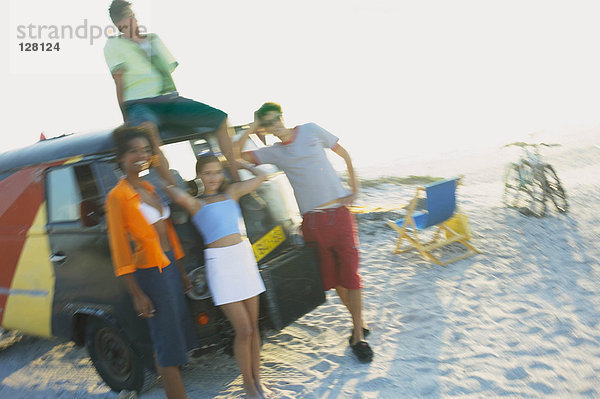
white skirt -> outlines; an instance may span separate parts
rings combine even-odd
[[[215,305],[221,305],[247,299],[255,296],[265,291],[265,287],[259,272],[252,248],[248,240],[244,239],[241,243],[230,246],[217,248],[205,248],[205,263],[207,282]]]

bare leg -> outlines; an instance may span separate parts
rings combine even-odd
[[[254,377],[252,351],[255,328],[251,320],[250,315],[244,302],[239,301],[237,302],[221,305],[221,308],[232,325],[235,331],[234,348],[234,354],[243,377],[244,390],[249,398],[260,398],[256,385]]]
[[[349,295],[349,290],[341,286],[336,286],[335,288],[337,293],[344,305],[345,305],[352,315],[352,311],[349,302],[348,293]],[[362,328],[368,328],[368,325],[367,325],[362,317],[362,310],[361,312],[361,318],[360,316],[361,324]],[[362,309],[362,299],[360,299],[361,303],[361,311]]]
[[[261,341],[260,332],[258,324],[259,304],[258,296],[256,296],[243,301],[244,305],[247,310],[252,324],[254,333],[251,340],[252,344],[251,351],[252,373],[258,392],[263,396],[267,395],[270,391],[263,386],[260,380],[260,359]]]
[[[345,288],[341,286],[336,286],[335,289],[339,297],[343,303],[348,309],[349,310],[348,304],[347,291],[349,291]]]
[[[229,169],[231,173],[232,177],[234,181],[240,181],[239,175],[237,169],[232,165],[235,159],[233,151],[233,146],[231,138],[235,133],[234,129],[229,127],[227,118],[219,127],[217,131],[217,138],[220,149],[226,158],[229,164]]]
[[[157,370],[163,381],[163,384],[166,396],[169,399],[187,399],[187,397],[184,386],[180,371],[178,366],[161,367],[158,363],[157,359],[155,354],[155,365]]]
[[[251,323],[253,327],[253,333],[251,337],[251,365],[253,379],[257,385],[260,380],[260,346],[261,348],[260,335],[258,325],[258,305],[259,303],[258,298],[256,296],[243,301]]]
[[[362,311],[362,300],[361,289],[349,289],[347,291],[348,307],[352,316],[354,333],[352,343],[353,345],[360,341],[364,340],[363,332]]]

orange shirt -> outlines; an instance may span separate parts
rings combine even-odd
[[[153,226],[149,224],[139,209],[141,197],[124,177],[108,194],[105,205],[107,218],[107,225],[113,265],[117,276],[132,273],[139,269],[158,267],[160,271],[171,263],[162,250],[158,234]],[[169,240],[176,259],[182,258],[184,254],[180,243],[170,220],[166,220]],[[143,181],[142,183],[147,190],[154,192],[154,188],[150,183]],[[135,245],[132,252],[131,241]]]

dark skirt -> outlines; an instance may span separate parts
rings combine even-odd
[[[187,352],[197,347],[197,343],[190,311],[186,300],[178,267],[174,263],[172,253],[168,252],[167,255],[171,261],[170,265],[162,269],[162,274],[157,267],[136,270],[134,274],[136,280],[141,289],[152,301],[155,310],[154,317],[146,319],[148,324],[154,349],[157,355],[158,364],[162,367],[179,366],[188,362]]]

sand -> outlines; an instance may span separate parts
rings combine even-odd
[[[401,161],[359,173],[366,175],[427,175],[447,177],[464,173],[464,183],[458,190],[460,208],[470,219],[474,244],[482,253],[444,267],[434,265],[413,254],[393,255],[394,234],[384,221],[397,216],[394,212],[359,216],[365,317],[372,331],[369,341],[376,354],[372,364],[359,364],[353,357],[347,343],[351,322],[340,301],[330,292],[326,303],[280,332],[268,334],[263,347],[263,376],[278,398],[291,398],[534,397],[600,397],[600,285],[600,128],[558,138],[565,146],[545,151],[546,157],[555,167],[566,188],[571,206],[568,214],[559,214],[553,209],[542,219],[524,216],[501,203],[503,165],[517,156],[515,152],[497,149],[453,151],[431,161]],[[65,342],[42,340],[9,332],[0,337],[0,398],[113,398],[117,396],[99,379],[84,350]],[[227,398],[242,395],[241,379],[234,359],[219,352],[202,357],[197,363],[185,367],[183,374],[189,398]],[[384,184],[363,191],[357,204],[394,206],[407,203],[415,187]],[[140,397],[163,398],[160,381]]]

